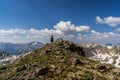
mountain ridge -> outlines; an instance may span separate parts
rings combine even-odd
[[[120,79],[120,75],[119,71],[120,69],[116,68],[115,67],[108,64],[101,64],[100,62],[91,60],[86,58],[85,55],[83,48],[83,47],[77,45],[70,41],[65,41],[61,39],[57,39],[56,41],[52,43],[48,43],[42,47],[37,49],[30,53],[19,58],[12,63],[8,65],[1,67],[0,68],[0,79],[11,80],[49,80],[113,80]]]
[[[101,63],[105,63],[114,65],[116,67],[120,68],[120,45],[110,45],[112,46],[108,45],[98,44],[93,43],[95,44],[91,43],[86,43],[88,44],[83,44],[80,46],[84,47],[84,50],[87,56],[86,57],[90,59],[100,61]]]
[[[2,53],[3,51],[10,54],[9,54],[18,55],[18,54],[26,53],[28,52],[36,49],[44,45],[44,44],[42,44],[41,42],[33,41],[29,43],[4,43],[4,42],[0,42],[0,50]],[[35,42],[36,44],[34,44]],[[34,44],[34,45],[33,44]]]

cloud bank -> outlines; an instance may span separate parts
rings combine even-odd
[[[0,33],[0,42],[17,42],[15,43],[20,42],[27,42],[34,41],[38,41],[45,42],[43,43],[49,42],[50,35],[54,35],[56,38],[60,38],[58,37],[66,39],[70,39],[74,37],[80,33],[83,32],[88,32],[90,30],[90,26],[82,25],[84,26],[76,26],[69,21],[63,22],[65,21],[61,21],[52,27],[54,28],[52,29],[47,29],[47,28],[39,30],[32,28],[27,30],[21,29],[16,29],[2,30],[1,28]]]
[[[54,35],[55,39],[60,38],[62,38],[66,40],[70,40],[76,43],[87,42],[91,42],[106,43],[110,43],[114,42],[118,43],[120,39],[120,34],[116,32],[119,31],[120,33],[120,29],[119,28],[114,32],[105,32],[101,33],[91,29],[90,26],[85,25],[77,26],[71,23],[71,21],[61,21],[59,22],[55,25],[54,24],[53,29],[46,29],[48,28],[37,30],[39,29],[30,28],[32,29],[11,29],[5,30],[1,29],[0,32],[0,42],[7,42],[18,43],[22,43],[34,41],[39,41],[44,43],[48,43],[50,39],[50,35]]]
[[[115,27],[120,25],[120,17],[112,17],[112,16],[105,18],[102,19],[101,17],[97,16],[96,18],[96,22],[100,24],[106,24],[112,27]]]

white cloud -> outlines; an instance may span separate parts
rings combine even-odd
[[[104,38],[108,38],[113,36],[117,36],[117,34],[113,32],[108,32],[100,33],[96,31],[92,30],[91,31],[92,35],[93,35],[97,36],[95,38],[99,37],[99,38],[103,39]]]
[[[101,17],[97,16],[96,18],[96,22],[102,24],[106,24],[112,27],[116,27],[116,26],[120,25],[120,17],[112,17],[112,16],[105,18],[102,19]]]
[[[100,33],[95,31],[96,30],[91,30],[91,33],[96,35],[100,35]]]
[[[65,21],[61,21],[52,27],[54,28],[52,29],[46,29],[48,28],[37,30],[39,29],[30,28],[32,29],[23,30],[25,29],[11,29],[5,30],[1,29],[0,32],[0,42],[4,42],[2,41],[9,42],[29,42],[35,40],[35,41],[48,42],[49,40],[50,35],[53,34],[56,38],[60,37],[66,39],[71,39],[76,37],[76,35],[81,33],[82,32],[87,32],[91,29],[90,28],[89,26],[83,26],[85,25],[81,26],[76,26],[69,21],[63,22]]]
[[[120,38],[119,39],[120,35],[120,34],[113,32],[105,32],[101,33],[94,30],[92,30],[91,31],[90,26],[83,26],[85,25],[80,26],[76,26],[69,21],[63,22],[65,21],[61,21],[52,27],[54,28],[52,29],[46,29],[48,28],[37,30],[39,29],[30,28],[32,29],[16,29],[0,30],[0,42],[11,42],[18,43],[18,42],[20,43],[34,41],[39,41],[44,43],[49,42],[50,35],[53,34],[55,38],[55,39],[60,38],[62,38],[66,40],[70,40],[76,42],[76,43],[85,42],[92,42],[107,43],[112,42],[110,43],[114,42],[112,43],[116,42],[115,43],[119,42]],[[118,30],[120,30],[119,28]]]
[[[57,23],[58,24],[54,26],[55,30],[59,30],[64,33],[69,32],[84,32],[85,31],[86,32],[90,30],[90,27],[88,26],[75,26],[73,23],[72,25],[70,21],[63,22],[65,21],[59,21],[61,22]]]
[[[119,43],[120,39],[119,36],[120,38],[120,34],[113,32],[105,32],[101,33],[94,30],[90,30],[92,31],[88,34],[83,34],[79,36],[78,35],[76,39],[81,42],[90,42],[103,43],[112,43],[116,44]]]
[[[16,29],[11,29],[7,30],[0,30],[0,33],[5,34],[13,34],[24,33],[22,34],[26,33],[26,30]]]

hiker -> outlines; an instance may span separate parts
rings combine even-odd
[[[54,41],[54,38],[52,34],[50,39],[51,43]]]

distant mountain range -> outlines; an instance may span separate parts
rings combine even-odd
[[[29,53],[29,52],[34,50],[44,45],[44,44],[41,43],[36,41],[35,41],[28,43],[24,44],[20,44],[6,43],[0,42],[0,66],[5,65],[12,62],[21,56],[26,54]]]
[[[112,64],[116,67],[119,67],[120,69],[120,46],[119,44],[115,45],[114,45],[110,43],[104,45],[104,44],[88,43],[84,43],[82,44],[76,44],[79,46],[83,47],[83,52],[85,53],[85,57],[90,59],[100,61],[102,63],[107,63]],[[45,44],[43,44],[39,42],[36,41],[32,42],[24,44],[20,44],[4,43],[0,43],[0,65],[4,65],[13,61],[21,56],[22,55],[18,55],[20,54],[25,55],[31,51],[32,51],[44,45]],[[73,47],[70,49],[74,49],[74,47]],[[22,53],[27,53],[25,54]]]
[[[105,63],[112,64],[116,67],[120,68],[120,46],[118,43],[117,45],[107,44],[106,45],[93,43],[85,43],[87,44],[83,43],[85,44],[79,45],[82,46],[84,49],[86,57],[93,60],[100,61],[101,63]]]
[[[34,41],[33,42],[27,43],[20,43],[22,44],[18,43],[20,44],[6,43],[0,42],[0,52],[3,52],[8,53],[14,55],[16,55],[28,52],[36,49],[44,45],[40,42]]]

